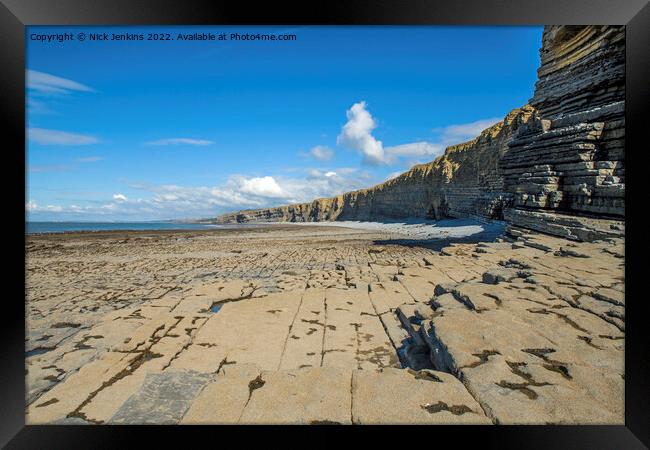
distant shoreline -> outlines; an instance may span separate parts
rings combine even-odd
[[[406,219],[402,221],[362,221],[302,222],[267,222],[236,224],[207,224],[164,222],[117,222],[113,223],[103,222],[35,222],[27,223],[26,236],[65,235],[89,235],[95,237],[102,234],[131,233],[156,233],[230,231],[274,229],[302,226],[310,228],[335,227],[392,236],[402,239],[421,241],[437,241],[449,239],[459,239],[480,237],[485,240],[491,240],[503,234],[505,226],[504,222],[494,221],[490,223],[469,219],[447,219],[438,221]]]
[[[144,231],[163,230],[202,230],[215,228],[219,228],[222,226],[211,224],[201,224],[193,222],[179,222],[167,221],[145,222],[67,222],[25,221],[25,235],[79,232],[116,231],[136,231],[140,230]]]

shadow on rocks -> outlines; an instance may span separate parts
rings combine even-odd
[[[419,247],[437,251],[452,244],[475,244],[481,242],[495,242],[497,238],[502,237],[506,227],[502,224],[488,224],[483,231],[468,236],[456,237],[439,237],[428,239],[401,238],[377,240],[373,241],[373,245],[401,245],[411,247]]]

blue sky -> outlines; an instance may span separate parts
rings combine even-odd
[[[207,217],[234,210],[306,201],[380,183],[419,162],[434,160],[448,145],[468,140],[532,97],[543,27],[229,27],[29,27],[27,31],[27,211],[29,220],[146,220]],[[31,35],[67,32],[150,33],[237,33],[296,34],[296,41],[92,41],[45,42],[30,40]]]

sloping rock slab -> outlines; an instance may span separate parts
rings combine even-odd
[[[208,375],[193,371],[184,371],[182,372],[165,372],[157,374],[148,374],[140,391],[129,398],[119,409],[109,422],[113,424],[174,424],[178,423],[188,408],[191,402],[196,396],[209,379]]]

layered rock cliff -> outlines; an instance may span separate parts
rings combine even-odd
[[[506,213],[506,217],[512,224],[571,237],[586,238],[585,231],[579,228],[594,229],[594,218],[622,220],[624,216],[625,176],[624,159],[625,33],[624,26],[562,26],[545,28],[535,93],[530,103],[536,111],[525,127],[521,127],[509,144],[509,149],[500,161],[505,187],[514,197],[514,207]],[[608,228],[613,232],[621,226],[614,224]],[[577,221],[582,222],[582,226],[569,225]]]
[[[533,109],[527,105],[509,113],[502,121],[486,129],[476,138],[468,142],[447,148],[444,154],[429,163],[417,165],[401,175],[371,188],[351,192],[332,198],[318,199],[311,202],[264,209],[242,211],[220,216],[217,220],[222,223],[237,223],[257,221],[278,221],[301,222],[337,220],[375,220],[385,218],[396,218],[419,217],[434,219],[449,217],[482,217],[503,219],[503,209],[512,203],[512,195],[505,191],[499,161],[508,149],[508,144],[517,130],[527,123],[533,113]]]
[[[294,222],[418,217],[436,219],[447,217],[474,217],[507,220],[514,225],[575,239],[588,240],[622,232],[624,215],[624,147],[625,31],[623,26],[548,26],[544,30],[538,79],[533,97],[526,106],[512,111],[500,122],[482,132],[480,136],[468,142],[447,148],[443,155],[430,163],[418,165],[397,177],[374,187],[308,203],[225,214],[215,220],[221,223],[236,223],[256,221],[287,221]]]

